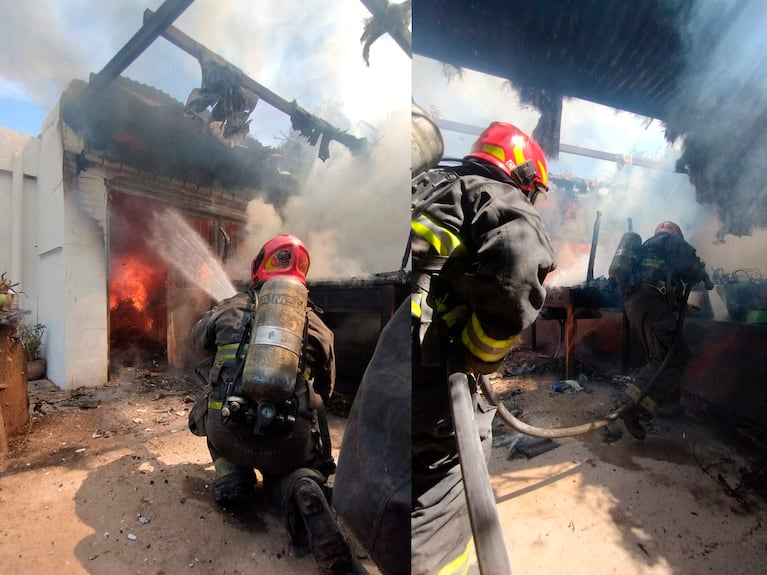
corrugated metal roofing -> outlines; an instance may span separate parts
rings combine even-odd
[[[466,1],[458,0],[418,0],[413,7],[413,51],[417,54],[511,80],[514,84],[531,86],[660,119],[667,119],[668,103],[677,93],[677,79],[683,67],[683,41],[679,31],[691,5],[690,0],[675,2],[652,0],[633,2],[602,0]]]

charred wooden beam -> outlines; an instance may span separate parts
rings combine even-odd
[[[145,17],[142,27],[133,36],[104,67],[98,74],[92,74],[90,82],[83,95],[83,102],[86,102],[117,77],[169,26],[192,4],[195,0],[165,0],[156,13],[152,13],[150,18]]]
[[[319,156],[323,161],[329,157],[329,143],[334,140],[345,146],[354,154],[364,153],[367,148],[367,139],[359,138],[336,128],[324,120],[310,113],[297,104],[295,100],[288,101],[251,78],[238,68],[173,26],[169,26],[160,34],[168,41],[200,62],[212,62],[236,75],[242,82],[242,87],[255,93],[266,103],[286,114],[290,117],[293,128],[298,131],[314,146],[320,140]],[[154,13],[150,10],[145,10],[144,15],[145,22],[153,17]]]
[[[409,57],[412,57],[412,35],[408,29],[400,22],[393,22],[387,17],[387,13],[391,11],[391,4],[386,0],[361,0],[362,4],[370,11],[374,18],[387,24],[386,31],[392,38],[403,50]]]

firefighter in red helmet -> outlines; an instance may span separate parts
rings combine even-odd
[[[462,572],[468,563],[471,532],[457,450],[447,381],[450,369],[478,375],[494,372],[517,340],[517,336],[537,318],[547,295],[542,283],[555,266],[554,254],[546,231],[534,204],[548,189],[547,165],[543,152],[534,140],[512,124],[495,121],[481,134],[471,150],[458,165],[440,165],[413,176],[411,235],[412,267],[411,298],[400,307],[383,332],[355,397],[340,453],[333,500],[340,515],[385,575],[404,573],[423,574]],[[487,457],[490,451],[491,425],[496,410],[474,392],[477,427]],[[375,451],[377,458],[365,457]]]
[[[657,415],[661,406],[678,407],[681,393],[680,379],[691,355],[681,332],[677,333],[677,321],[680,308],[684,285],[702,282],[708,290],[713,289],[713,284],[705,270],[705,265],[696,254],[696,250],[685,241],[679,225],[671,221],[663,221],[657,225],[653,235],[638,248],[636,269],[632,276],[631,285],[623,286],[625,310],[630,323],[642,342],[647,362],[627,389],[627,403],[631,406],[622,413],[623,420],[630,433],[637,439],[644,440],[647,435],[642,423],[649,421]],[[665,360],[665,369],[658,373]],[[650,382],[653,386],[644,393]]]
[[[248,504],[257,483],[256,469],[262,474],[265,494],[282,512],[295,554],[299,556],[312,552],[324,573],[350,573],[352,567],[349,549],[329,509],[327,479],[335,471],[324,405],[332,394],[335,380],[334,335],[320,317],[321,311],[308,301],[305,284],[310,262],[309,253],[304,243],[293,235],[283,234],[267,241],[252,262],[250,288],[220,302],[193,326],[189,339],[200,351],[214,354],[206,379],[206,391],[190,412],[189,426],[192,433],[206,437],[216,476],[211,488],[216,502],[230,509]],[[274,366],[268,365],[268,350],[283,354],[292,345],[296,359],[295,366],[288,366],[289,385],[278,397],[265,381],[249,376],[249,369],[273,377]],[[292,325],[261,326],[263,322],[280,323],[273,306],[278,302],[297,302],[301,309],[291,310],[299,320]],[[270,347],[269,334],[279,333],[279,341]],[[289,297],[271,297],[275,291],[283,290]]]

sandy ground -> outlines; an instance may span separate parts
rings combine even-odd
[[[190,378],[146,369],[131,369],[98,390],[58,391],[45,381],[30,383],[31,428],[27,434],[13,438],[11,456],[0,464],[0,572],[26,574],[153,574],[319,573],[311,556],[296,559],[290,552],[287,534],[258,490],[252,509],[236,515],[216,507],[209,489],[212,470],[203,438],[192,436],[185,427],[197,383]],[[767,558],[765,501],[744,481],[760,456],[760,447],[709,421],[685,415],[675,420],[657,420],[645,442],[638,442],[613,425],[613,433],[594,432],[586,436],[555,440],[555,448],[528,459],[515,435],[498,422],[490,470],[513,573],[522,574],[763,574]],[[549,385],[558,375],[544,370],[539,357],[519,356],[506,368],[511,375],[493,380],[506,405],[530,423],[551,427],[585,422],[609,410],[622,385],[609,378],[590,378],[583,393],[554,393]],[[344,425],[343,416],[330,416],[334,445],[339,447]],[[369,560],[360,554],[361,563],[376,574]]]

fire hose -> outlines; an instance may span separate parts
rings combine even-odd
[[[663,360],[653,376],[638,396],[629,403],[599,419],[591,422],[569,427],[553,428],[545,428],[531,425],[520,420],[510,413],[496,395],[487,377],[483,375],[479,377],[479,385],[489,402],[497,408],[497,413],[505,424],[512,429],[529,436],[543,438],[561,438],[581,435],[605,427],[620,417],[623,412],[636,405],[650,393],[660,377],[665,371],[676,347],[681,339],[683,325],[691,284],[687,284],[683,295],[677,320],[674,338]]]
[[[511,569],[495,504],[495,497],[489,479],[489,475],[474,415],[474,408],[470,393],[469,376],[461,371],[448,376],[448,383],[455,433],[469,516],[480,572],[495,575],[511,574]],[[678,314],[674,338],[660,366],[639,395],[629,403],[601,418],[581,425],[558,428],[544,428],[531,425],[514,417],[497,397],[486,375],[481,375],[477,379],[484,395],[497,409],[497,413],[508,427],[525,435],[542,438],[560,438],[581,435],[604,427],[620,417],[623,412],[637,404],[649,394],[667,367],[674,350],[680,341],[691,284],[687,284]]]
[[[480,572],[484,574],[501,575],[511,574],[511,569],[495,504],[495,498],[489,478],[489,474],[476,423],[467,374],[457,371],[448,377],[448,383],[455,434],[468,511]]]

